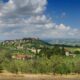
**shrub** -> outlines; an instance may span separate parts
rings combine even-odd
[[[3,67],[0,63],[0,73],[4,72],[3,71]]]
[[[80,61],[79,61],[75,63],[75,68],[74,72],[77,73],[79,73],[80,75]]]

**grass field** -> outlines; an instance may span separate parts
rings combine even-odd
[[[69,50],[73,52],[76,51],[80,51],[80,48],[74,48],[76,47],[72,48],[66,48]]]
[[[12,74],[0,74],[0,80],[80,80],[80,75],[48,75],[34,74],[18,74],[20,75]]]

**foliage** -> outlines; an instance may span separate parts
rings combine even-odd
[[[6,43],[4,44],[6,45],[2,45],[1,43],[0,48],[0,72],[2,72],[4,70],[14,73],[16,73],[16,74],[20,72],[21,73],[46,73],[61,74],[76,73],[80,73],[80,54],[79,56],[80,52],[79,51],[75,51],[74,54],[79,55],[73,58],[74,57],[68,57],[64,56],[65,52],[64,50],[65,46],[63,45],[59,46],[61,45],[57,45],[51,46],[53,45],[47,44],[47,43],[40,40],[31,39],[27,41],[26,42],[24,41],[20,42],[20,41],[15,42],[17,43],[10,43],[12,42]],[[14,59],[16,60],[12,59],[13,54],[14,55],[16,55],[17,54],[22,54],[26,55],[26,54],[34,56],[32,57],[34,58],[27,60],[20,60]],[[22,46],[23,44],[24,48],[22,49],[16,49],[16,46],[20,44]],[[30,49],[32,48],[36,50],[36,53],[33,53],[29,50],[26,49],[29,48],[27,49],[31,48]],[[39,53],[37,50],[39,49],[41,49]],[[69,47],[71,47],[70,45]]]

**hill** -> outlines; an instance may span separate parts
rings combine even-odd
[[[13,73],[20,73],[18,72],[23,73],[46,73],[61,74],[76,73],[80,73],[80,51],[77,51],[76,52],[77,48],[76,48],[72,46],[60,45],[61,44],[52,45],[44,41],[37,38],[22,38],[24,39],[10,40],[6,40],[0,43],[0,73],[6,71]],[[80,48],[78,48],[78,50],[80,50]],[[75,49],[75,52],[74,50]]]
[[[24,38],[22,39],[10,40],[6,40],[0,43],[0,48],[4,48],[10,51],[10,50],[15,53],[27,54],[25,53],[29,54],[33,54],[37,52],[38,51],[39,52],[42,48],[46,46],[46,47],[50,47],[52,45],[44,41],[37,38]]]

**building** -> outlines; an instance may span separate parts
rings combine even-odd
[[[64,49],[65,53],[66,56],[70,56],[75,57],[77,55],[74,54],[72,54],[74,53],[68,50],[69,49]]]
[[[14,56],[12,56],[12,59],[23,60],[27,60],[32,58],[32,56],[30,55],[18,54]]]

